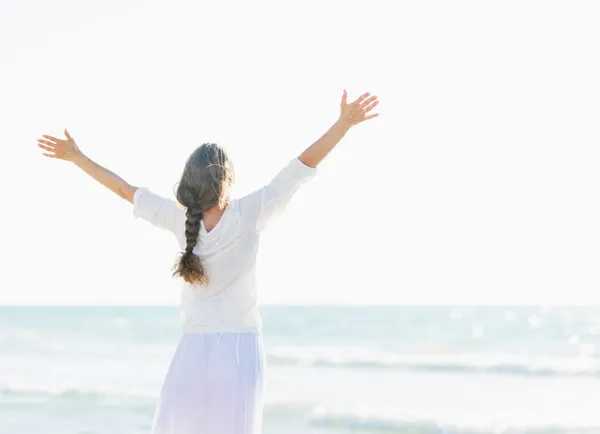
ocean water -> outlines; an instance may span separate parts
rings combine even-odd
[[[264,434],[414,433],[600,433],[600,308],[554,307],[266,307],[262,309],[268,366]],[[0,434],[133,434],[149,432],[157,395],[179,337],[178,309],[173,307],[0,307]]]

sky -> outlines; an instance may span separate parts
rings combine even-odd
[[[44,158],[34,143],[41,134],[61,135],[66,126],[84,153],[132,183],[170,197],[188,155],[202,142],[215,141],[229,149],[237,169],[236,197],[264,186],[279,169],[320,136],[336,119],[343,88],[354,98],[367,90],[380,96],[379,118],[354,128],[320,167],[317,177],[298,192],[282,218],[263,235],[259,263],[261,304],[595,304],[600,302],[600,206],[598,202],[600,146],[600,3],[593,1],[368,1],[249,2],[108,0],[103,2],[3,0],[0,6],[0,128],[4,150],[0,159],[0,191],[2,198],[0,304],[177,304],[180,282],[170,277],[177,246],[171,235],[132,217],[132,207],[68,163]]]

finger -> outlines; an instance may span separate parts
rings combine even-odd
[[[42,139],[38,139],[37,142],[40,143],[51,146],[55,146],[56,144],[53,142],[46,140]]]
[[[368,120],[379,116],[379,113],[374,113],[376,114],[372,114],[365,117],[364,120]]]
[[[355,104],[361,104],[364,100],[370,96],[370,93],[368,92],[362,95],[356,100],[352,103]]]
[[[375,100],[368,105],[363,107],[363,112],[366,113],[367,113],[374,109],[379,103],[379,101],[377,100]]]
[[[52,136],[46,135],[41,136],[44,137],[44,138],[54,142],[59,142],[61,139],[56,138]]]
[[[343,91],[342,100],[342,102],[341,100],[342,105],[347,105],[347,92],[345,88]]]
[[[56,158],[55,154],[43,153],[44,156],[51,158]]]
[[[66,137],[68,140],[72,140],[72,138],[69,133],[67,129],[65,127],[64,133]]]
[[[38,143],[38,147],[47,151],[49,151],[54,152],[54,147],[45,145],[43,144]]]
[[[375,95],[372,96],[366,99],[361,103],[361,107],[363,107],[363,108],[367,106],[378,99],[379,98]]]

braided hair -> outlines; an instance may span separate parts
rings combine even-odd
[[[177,188],[176,195],[178,201],[187,208],[185,226],[186,246],[175,265],[173,274],[182,277],[187,283],[206,284],[208,280],[200,259],[193,251],[199,241],[199,233],[204,213],[214,207],[222,209],[227,205],[228,195],[234,176],[233,166],[225,150],[217,144],[205,143],[196,149],[187,160],[182,176]]]

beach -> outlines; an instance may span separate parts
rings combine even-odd
[[[600,357],[600,309],[571,307],[469,307],[449,306],[427,307],[289,307],[271,306],[262,308],[268,369],[264,426],[264,433],[340,433],[344,432],[479,433],[499,432],[532,433],[600,432]],[[180,334],[177,307],[0,307],[0,433],[120,434],[149,433],[159,389]]]

